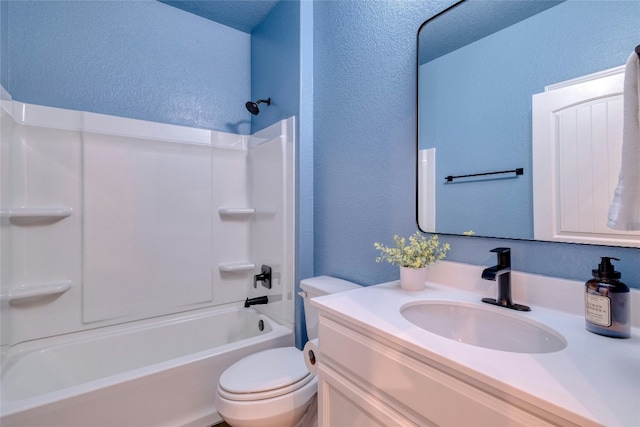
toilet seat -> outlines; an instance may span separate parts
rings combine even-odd
[[[308,384],[315,377],[307,370],[301,350],[294,347],[286,347],[262,351],[251,355],[237,362],[228,368],[221,376],[218,387],[218,394],[225,399],[236,401],[252,401],[272,398],[292,393]]]

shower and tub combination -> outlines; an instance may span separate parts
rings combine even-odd
[[[3,427],[44,425],[123,426],[205,426],[221,421],[215,407],[216,386],[221,373],[237,360],[261,350],[293,344],[294,299],[294,118],[286,119],[250,136],[184,127],[20,103],[2,91],[1,126],[1,289],[2,345],[0,423]],[[270,288],[253,283],[265,265],[271,268]],[[268,296],[268,303],[244,307],[245,300]]]

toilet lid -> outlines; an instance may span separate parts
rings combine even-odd
[[[302,352],[293,346],[262,351],[251,355],[237,362],[228,368],[220,377],[219,388],[225,395],[232,394],[234,400],[250,400],[258,398],[264,398],[273,397],[294,391],[311,381],[313,376],[306,367]]]

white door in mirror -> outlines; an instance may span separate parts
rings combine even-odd
[[[621,164],[623,103],[622,98],[624,66],[545,87],[547,91],[533,95],[533,166],[534,200],[534,239],[541,240],[634,247],[640,247],[640,232],[614,230],[607,227],[608,209],[614,193]]]

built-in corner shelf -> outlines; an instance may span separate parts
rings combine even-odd
[[[255,214],[255,208],[248,208],[226,207],[220,207],[218,210],[220,216],[223,216],[239,218],[246,218],[251,216]]]
[[[71,288],[72,281],[68,280],[35,285],[24,285],[11,288],[8,293],[8,301],[12,304],[18,304],[33,300],[52,296],[61,295]]]
[[[248,261],[243,261],[241,262],[227,263],[219,264],[219,272],[240,272],[253,270],[256,264]]]
[[[65,218],[71,215],[73,209],[69,207],[17,207],[1,211],[2,216],[9,217],[11,222],[16,225],[26,225],[43,222],[54,222]]]

